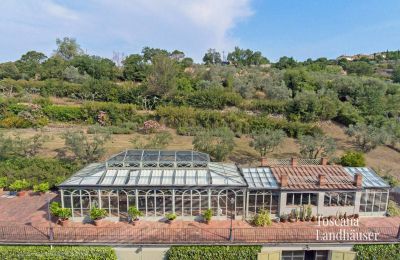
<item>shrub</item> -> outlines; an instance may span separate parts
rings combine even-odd
[[[135,105],[129,104],[122,104],[111,102],[85,102],[82,107],[82,116],[88,123],[92,124],[98,122],[98,118],[100,111],[105,112],[106,118],[106,124],[117,125],[127,121],[136,122],[140,123],[144,121],[144,117],[137,114]]]
[[[400,207],[395,201],[389,200],[387,208],[387,212],[389,216],[395,217],[396,216],[400,216]]]
[[[43,108],[43,113],[47,116],[52,120],[54,120],[64,122],[78,122],[83,120],[82,111],[81,107],[73,106],[50,105]]]
[[[28,189],[30,186],[29,182],[24,179],[22,180],[15,180],[11,185],[10,183],[9,189],[13,191],[20,191]]]
[[[353,249],[357,252],[357,258],[360,259],[369,259],[390,260],[397,260],[399,259],[400,251],[400,244],[398,243],[396,244],[379,244],[355,245]]]
[[[9,259],[22,259],[39,260],[44,259],[61,260],[68,259],[91,260],[118,260],[114,251],[111,247],[99,246],[33,246],[29,246],[25,245],[23,246],[0,246],[0,259],[8,260]]]
[[[256,214],[253,220],[254,225],[259,226],[263,226],[261,227],[268,226],[272,225],[272,222],[270,214],[268,210],[262,210],[257,214]]]
[[[166,213],[166,218],[171,221],[176,219],[177,215],[174,213],[168,213],[167,215]]]
[[[340,159],[340,164],[344,166],[355,167],[364,167],[365,165],[365,158],[363,153],[362,152],[352,151],[347,151]]]
[[[38,158],[32,157],[34,158],[12,158],[0,161],[0,176],[8,178],[8,183],[11,183],[17,180],[26,179],[29,183],[36,184],[45,182],[49,183],[50,188],[59,183],[63,181],[68,177],[74,172],[78,170],[79,166],[76,162],[65,162],[60,160],[54,159],[50,159]]]
[[[5,188],[7,186],[7,182],[8,178],[6,177],[0,177],[0,189]]]
[[[207,222],[211,221],[211,219],[213,215],[212,209],[208,209],[204,211],[203,216],[205,221]]]
[[[143,216],[143,213],[139,210],[138,209],[136,206],[130,206],[128,209],[128,215],[132,220],[136,220],[138,217]]]
[[[232,152],[235,145],[234,140],[234,135],[230,129],[226,128],[217,128],[215,129],[202,131],[197,133],[193,140],[193,144],[195,149],[199,151],[207,153],[217,161],[222,161]]]
[[[65,220],[69,219],[72,215],[72,210],[69,208],[62,208],[58,202],[52,202],[50,205],[50,211],[52,215],[60,219],[61,220]]]
[[[47,182],[42,183],[33,185],[33,188],[34,192],[41,192],[43,193],[49,190],[49,183]]]
[[[168,250],[167,255],[167,260],[201,260],[206,259],[223,260],[227,259],[232,260],[244,260],[242,259],[251,260],[256,260],[259,252],[261,252],[261,246],[218,246],[215,245],[211,246],[173,246]]]
[[[99,220],[105,218],[107,215],[107,211],[104,209],[99,208],[95,207],[91,207],[93,208],[90,211],[90,219],[95,220]]]

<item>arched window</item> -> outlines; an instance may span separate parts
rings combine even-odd
[[[71,202],[72,208],[71,206],[73,217],[82,217],[81,202],[81,197],[80,190],[74,190],[71,194]]]
[[[179,190],[175,190],[175,214],[178,216],[183,216],[183,191]]]

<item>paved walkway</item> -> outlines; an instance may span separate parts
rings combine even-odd
[[[105,221],[101,227],[96,227],[91,224],[70,221],[65,227],[58,226],[53,218],[52,223],[52,236],[56,242],[101,242],[128,243],[194,243],[198,242],[211,243],[224,243],[229,242],[230,232],[230,220],[213,220],[208,224],[192,221],[181,221],[177,220],[170,224],[160,221],[140,221],[135,225],[124,222],[115,222]],[[31,193],[23,197],[16,197],[10,198],[0,195],[0,241],[49,241],[49,223],[47,219],[47,199],[57,199],[56,193],[49,193],[41,195]],[[341,228],[335,227],[320,227],[317,222],[275,223],[265,228],[257,228],[244,221],[234,220],[233,225],[233,235],[235,242],[249,243],[296,241],[315,241],[317,229],[326,232],[336,232]],[[400,223],[400,218],[365,217],[360,219],[360,226],[354,229],[358,232],[375,232],[380,233],[379,241],[392,241],[396,238]],[[343,227],[348,230],[354,227]]]

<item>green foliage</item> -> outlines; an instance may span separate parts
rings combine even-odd
[[[308,74],[305,70],[301,69],[290,69],[285,72],[284,76],[284,80],[286,84],[287,87],[292,90],[292,97],[295,97],[298,92],[305,91],[313,91],[315,87],[310,84],[310,79]]]
[[[90,219],[93,220],[99,220],[105,218],[108,214],[106,210],[106,209],[99,208],[95,207],[92,207],[89,214],[90,215]]]
[[[142,56],[138,54],[132,54],[125,58],[123,62],[124,67],[123,71],[123,75],[125,79],[135,81],[142,81],[145,79],[149,69],[149,67],[145,62]]]
[[[49,183],[50,188],[59,183],[63,181],[73,173],[79,169],[78,163],[66,162],[55,159],[35,158],[37,157],[29,158],[23,157],[21,158],[12,158],[0,161],[0,177],[7,177],[8,179],[7,183],[11,183],[17,180],[26,179],[30,183],[35,185],[36,184],[47,182]]]
[[[203,61],[206,65],[210,65],[221,64],[222,60],[221,58],[221,54],[214,49],[208,49],[207,53],[203,56]]]
[[[42,260],[63,260],[68,259],[91,260],[118,260],[114,251],[111,247],[99,246],[31,246],[0,246],[0,259],[6,260],[19,259]]]
[[[26,180],[24,179],[22,180],[16,180],[12,183],[10,184],[9,189],[12,191],[20,191],[28,189],[30,187],[30,183]]]
[[[98,57],[98,56],[81,55],[73,58],[71,62],[72,66],[78,69],[79,73],[82,75],[88,75],[95,79],[106,79],[113,80],[116,76],[117,69],[113,61],[110,60],[110,59]]]
[[[139,210],[138,209],[136,206],[130,206],[128,209],[128,216],[132,219],[134,220],[141,216],[143,216],[143,213]]]
[[[350,74],[356,74],[360,76],[364,75],[371,75],[373,72],[373,66],[367,62],[365,61],[352,61],[354,62],[347,63],[344,67],[345,70]]]
[[[396,177],[395,176],[386,174],[387,175],[383,175],[382,178],[393,188],[400,186],[400,180]]]
[[[253,52],[252,50],[248,49],[240,49],[239,47],[235,47],[234,51],[229,53],[228,52],[227,60],[229,61],[236,66],[243,66],[258,65],[270,63],[268,59],[262,56],[261,52],[257,51]]]
[[[300,154],[305,157],[308,158],[312,158],[314,159],[320,157],[324,157],[332,155],[335,152],[336,148],[336,143],[334,139],[330,137],[326,136],[322,134],[317,134],[313,135],[308,135],[300,136],[298,142],[300,146]]]
[[[344,166],[355,167],[364,167],[365,165],[365,160],[364,153],[355,151],[348,151],[343,155],[341,156],[340,160],[340,164]]]
[[[48,182],[43,182],[45,183],[41,183],[33,185],[33,191],[36,192],[41,192],[43,193],[49,190],[50,189],[49,184]]]
[[[50,105],[43,108],[43,110],[44,114],[54,121],[69,122],[78,122],[82,120],[82,111],[81,107],[73,106]]]
[[[207,222],[211,221],[213,214],[212,209],[208,209],[203,212],[203,217],[206,222]]]
[[[357,258],[362,259],[366,259],[387,260],[395,260],[399,259],[400,253],[400,243],[395,243],[397,244],[375,244],[355,245],[353,249],[357,252]]]
[[[120,104],[112,102],[87,102],[81,107],[83,120],[84,120],[90,123],[98,122],[98,116],[101,111],[105,112],[107,119],[106,124],[118,125],[124,122],[130,121],[139,123],[143,122],[143,117],[138,115],[136,110],[136,106],[131,104]]]
[[[187,103],[192,106],[201,108],[216,109],[222,109],[226,106],[235,106],[239,105],[242,100],[241,96],[239,94],[232,92],[228,92],[222,88],[211,88],[194,92],[188,97]]]
[[[37,73],[38,75],[38,73],[40,69],[40,64],[47,58],[45,54],[39,52],[33,51],[28,51],[28,52],[22,55],[20,59],[16,63],[17,66],[19,70],[23,76],[23,78],[34,78]]]
[[[261,156],[265,156],[267,153],[271,152],[282,143],[283,139],[287,136],[283,130],[277,130],[265,129],[264,131],[260,131],[252,134],[253,140],[250,144],[253,147],[259,152]]]
[[[7,62],[5,63],[1,63],[0,66],[0,79],[8,78],[13,79],[18,79],[22,76],[21,75],[19,71],[18,68],[15,63],[11,62]]]
[[[18,134],[13,137],[7,137],[3,135],[5,134],[0,134],[0,158],[6,158],[14,156],[28,157],[32,157],[37,155],[44,144],[46,142],[50,139],[48,136],[41,134],[36,134],[32,137],[28,138],[21,138]]]
[[[166,213],[166,218],[171,221],[176,219],[177,215],[174,213],[168,213],[167,215]]]
[[[261,246],[218,246],[214,245],[212,246],[173,246],[168,250],[167,255],[167,260],[201,260],[205,259],[226,260],[226,259],[233,260],[256,260],[259,252],[261,252]]]
[[[77,56],[82,54],[83,52],[79,45],[74,38],[64,37],[63,39],[59,39],[59,38],[56,39],[57,49],[55,52],[56,54],[66,60],[69,60]]]
[[[65,141],[65,145],[66,149],[73,153],[77,159],[85,163],[88,163],[96,161],[100,158],[105,154],[104,144],[110,140],[110,134],[94,134],[91,139],[85,134],[81,131],[72,132],[68,131],[61,136]]]
[[[389,216],[394,217],[400,217],[400,207],[395,201],[389,200],[387,208],[387,212]]]
[[[397,66],[393,71],[392,78],[393,82],[400,83],[400,66]]]
[[[7,183],[8,179],[7,177],[0,177],[0,189],[7,187]]]
[[[136,149],[162,149],[166,147],[172,140],[172,135],[168,132],[164,131],[162,132],[156,133],[147,137],[143,143],[143,139],[135,138],[131,139],[131,143],[133,144],[133,148]]]
[[[379,145],[381,145],[385,143],[388,137],[386,133],[383,128],[378,128],[372,125],[367,125],[360,123],[361,124],[351,125],[346,130],[347,135],[354,138],[356,145],[364,152],[368,152],[374,149]]]
[[[213,158],[217,161],[222,161],[232,152],[235,145],[234,140],[234,135],[232,131],[227,128],[218,128],[210,130],[204,130],[197,133],[193,140],[193,144],[195,149],[209,154]]]
[[[254,216],[253,220],[253,224],[256,226],[263,227],[272,225],[271,215],[270,214],[268,210],[262,210]]]
[[[72,215],[72,210],[69,208],[62,208],[58,202],[52,202],[50,205],[50,211],[52,215],[60,219],[61,220],[65,220],[69,219]]]
[[[274,64],[274,67],[280,69],[289,69],[297,66],[297,62],[291,57],[284,56],[280,58],[278,62]]]
[[[175,87],[176,78],[178,73],[178,69],[176,61],[175,61],[164,55],[155,55],[152,60],[152,66],[149,74],[147,78],[148,94],[158,96],[162,96],[170,93]]]

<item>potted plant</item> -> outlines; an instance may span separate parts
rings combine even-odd
[[[296,210],[292,210],[292,211],[289,215],[289,221],[292,223],[296,222]]]
[[[67,208],[64,208],[60,207],[60,204],[56,202],[52,202],[50,206],[50,211],[52,215],[58,218],[58,223],[62,226],[63,226],[67,223],[68,219],[72,216],[72,212],[71,209]]]
[[[7,177],[0,177],[0,193],[2,193],[4,189],[7,185]]]
[[[354,214],[354,218],[357,219],[359,218],[359,214]]]
[[[203,216],[204,220],[208,225],[210,222],[213,214],[212,209],[208,209],[204,211]]]
[[[143,214],[142,212],[138,210],[136,206],[132,206],[128,208],[128,217],[129,217],[128,221],[134,225],[135,225],[136,221],[138,221],[140,216],[143,216]]]
[[[90,211],[90,219],[93,220],[95,226],[100,226],[102,222],[102,218],[103,220],[107,215],[107,211],[104,209],[99,208],[95,207],[93,207]]]
[[[41,194],[46,193],[48,190],[49,192],[49,183],[45,182],[46,183],[42,183],[34,185],[33,188],[34,192]]]
[[[261,226],[263,227],[272,225],[271,215],[270,214],[268,210],[261,210],[259,213],[254,216],[253,220],[253,224],[256,226]]]
[[[314,214],[311,218],[312,223],[313,222],[317,221],[317,218]]]
[[[175,213],[170,213],[166,214],[166,217],[169,224],[171,224],[176,218],[177,217]]]
[[[22,180],[16,180],[9,186],[10,190],[17,192],[17,196],[21,197],[25,196],[26,192],[24,191],[29,188],[30,184],[24,179]]]
[[[311,205],[307,205],[306,210],[306,217],[308,221],[311,220],[312,216],[312,209]]]

